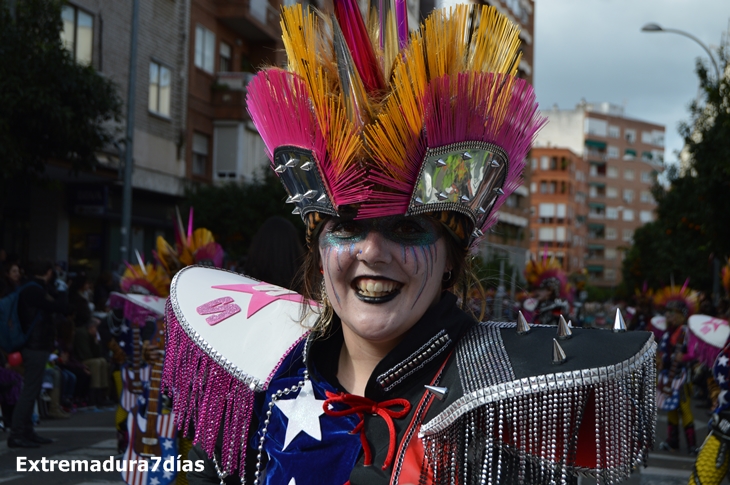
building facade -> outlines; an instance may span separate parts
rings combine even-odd
[[[587,203],[588,189],[587,179],[588,173],[588,162],[569,149],[540,147],[532,149],[530,166],[531,178],[530,189],[531,199],[530,238],[530,253],[533,258],[540,259],[544,257],[555,258],[567,273],[581,272],[585,267],[588,207]]]
[[[596,286],[615,287],[621,282],[621,267],[625,252],[632,244],[634,231],[643,224],[654,221],[656,204],[651,193],[651,188],[663,166],[664,152],[664,126],[625,117],[623,107],[605,103],[590,104],[583,102],[573,110],[552,109],[543,113],[549,117],[549,123],[538,135],[536,146],[540,148],[558,147],[571,149],[588,163],[588,198],[586,264],[590,282]]]

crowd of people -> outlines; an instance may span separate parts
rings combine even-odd
[[[17,294],[17,315],[26,339],[19,348],[0,350],[0,399],[3,427],[9,430],[8,443],[9,447],[36,447],[51,441],[34,432],[34,415],[55,419],[67,419],[71,413],[110,405],[116,397],[108,381],[114,364],[107,346],[108,341],[105,316],[108,311],[108,296],[114,289],[110,275],[100,276],[94,289],[84,271],[69,273],[49,262],[31,262],[23,265],[18,258],[0,251],[4,258],[0,265],[0,299]]]

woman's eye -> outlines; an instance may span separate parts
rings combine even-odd
[[[394,232],[403,235],[413,235],[420,234],[426,231],[419,225],[413,222],[403,222],[399,224],[394,228]]]
[[[350,221],[336,223],[331,229],[330,232],[338,236],[344,237],[348,237],[356,235],[360,233],[361,229],[357,223]]]

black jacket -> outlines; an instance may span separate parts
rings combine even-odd
[[[39,285],[30,285],[21,291],[18,302],[18,315],[24,332],[27,332],[38,315],[40,316],[33,326],[32,331],[24,348],[31,350],[54,351],[56,331],[55,326],[54,313],[65,314],[69,313],[68,303],[65,294],[57,294],[55,298],[48,292],[48,287],[44,281],[38,278],[31,279]]]

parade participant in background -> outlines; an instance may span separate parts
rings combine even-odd
[[[536,302],[530,302],[530,306],[534,305],[534,309],[530,308],[534,315],[535,323],[550,325],[558,325],[561,314],[568,320],[570,316],[570,287],[567,276],[559,262],[552,256],[549,260],[546,253],[541,261],[529,260],[525,270],[526,280],[533,291],[533,296]]]
[[[690,378],[690,358],[687,354],[686,338],[687,326],[687,318],[696,311],[696,292],[688,289],[688,280],[681,288],[670,286],[658,291],[655,296],[655,305],[664,311],[667,327],[659,346],[657,404],[659,409],[667,411],[668,425],[668,438],[659,445],[662,450],[679,451],[679,422],[681,418],[687,444],[687,449],[690,454],[697,454],[695,430],[690,400],[692,393]]]
[[[469,294],[471,250],[498,218],[497,210],[518,185],[532,138],[542,123],[531,87],[515,76],[520,57],[518,29],[493,7],[476,5],[433,11],[416,33],[408,34],[404,1],[371,16],[371,28],[367,28],[355,1],[335,1],[335,16],[330,17],[296,4],[282,9],[282,25],[290,70],[267,68],[248,84],[247,106],[295,210],[305,221],[309,244],[303,279],[305,312],[298,326],[302,297],[292,292],[225,271],[193,266],[180,271],[173,281],[167,311],[168,335],[162,385],[172,391],[177,423],[186,432],[193,423],[198,444],[188,457],[207,460],[206,470],[189,474],[190,483],[316,484],[459,483],[568,483],[580,471],[597,474],[604,484],[623,481],[651,447],[654,412],[654,344],[649,333],[627,332],[620,318],[615,332],[533,326],[526,323],[480,323],[457,306],[457,295]]]

